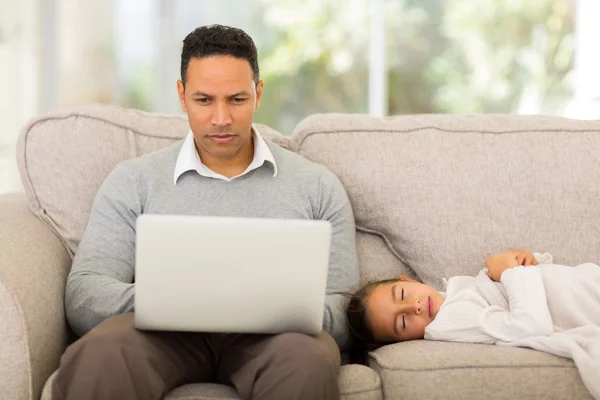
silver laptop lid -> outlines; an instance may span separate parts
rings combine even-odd
[[[291,331],[315,334],[322,329],[331,236],[331,224],[325,221],[162,215],[144,214],[138,218],[136,232],[135,323],[138,329],[212,332],[278,333]]]

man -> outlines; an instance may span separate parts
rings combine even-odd
[[[88,226],[76,253],[66,289],[66,314],[73,331],[84,336],[69,347],[63,356],[53,389],[53,399],[158,399],[178,385],[196,382],[215,382],[234,386],[244,399],[334,399],[338,397],[337,376],[340,364],[339,346],[346,346],[347,334],[343,295],[358,283],[358,273],[353,214],[346,194],[339,180],[325,168],[264,140],[252,125],[253,116],[260,104],[264,83],[260,80],[256,49],[251,38],[238,29],[221,26],[199,27],[185,38],[181,60],[181,81],[176,82],[182,109],[187,113],[191,130],[186,139],[158,152],[120,163],[109,175],[99,190],[93,205]],[[258,335],[137,331],[133,326],[135,218],[144,212],[198,215],[318,219],[330,221],[333,229],[324,318],[324,331],[315,337],[300,334]]]

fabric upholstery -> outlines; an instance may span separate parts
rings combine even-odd
[[[43,386],[47,378],[58,365],[59,358],[63,351],[67,340],[67,328],[64,316],[63,301],[65,283],[70,264],[70,259],[66,250],[54,233],[29,211],[27,198],[22,194],[0,196],[0,399],[22,399],[39,398]]]
[[[300,123],[290,139],[259,125],[262,135],[330,168],[341,180],[349,194],[357,222],[357,239],[362,281],[394,277],[401,273],[440,287],[445,276],[472,273],[480,269],[482,260],[491,253],[518,246],[552,253],[558,262],[569,263],[600,259],[597,197],[600,193],[600,121],[574,121],[561,118],[489,115],[471,116],[401,116],[382,119],[361,115],[313,115]],[[38,398],[43,382],[56,367],[66,339],[62,299],[65,275],[85,226],[94,194],[105,176],[119,161],[161,148],[184,136],[188,129],[184,117],[146,113],[109,106],[96,105],[60,110],[35,119],[21,133],[17,162],[33,214],[27,211],[23,198],[0,198],[0,398],[7,392],[10,398]],[[572,361],[531,350],[478,345],[416,341],[384,347],[370,354],[370,366],[343,366],[339,377],[343,399],[508,399],[513,398],[590,399]],[[236,398],[232,389],[216,385],[186,385],[171,392],[169,398],[202,399]]]
[[[72,255],[75,251],[86,226],[94,196],[103,180],[120,161],[139,156],[163,148],[184,137],[190,129],[185,116],[156,114],[106,105],[91,105],[58,110],[34,119],[22,130],[17,147],[17,160],[20,174],[34,214],[51,227],[63,241]],[[268,126],[255,124],[262,136],[287,148],[289,139]]]
[[[491,345],[420,341],[411,341],[387,346],[370,353],[369,365],[380,374],[385,398],[390,399],[416,400],[425,399],[431,400],[526,399],[564,400],[577,399],[591,399],[591,395],[585,388],[574,363],[570,360],[529,349],[504,347]]]
[[[365,366],[359,365],[346,365],[341,367],[338,380],[340,387],[340,400],[382,400],[380,377],[373,370]],[[164,400],[239,400],[240,398],[235,389],[224,385],[205,383],[200,383],[196,384],[189,384],[181,386],[168,393]],[[56,375],[56,371],[48,380],[42,395],[41,400],[52,400],[51,387]]]
[[[202,383],[200,384],[189,384],[181,386],[169,392],[165,398],[165,400],[241,400],[234,388],[223,385],[207,383]],[[52,400],[51,387],[56,377],[56,370],[48,380],[42,394],[41,400]]]
[[[179,387],[173,390],[166,396],[165,400],[224,400],[239,400],[241,399],[234,388],[225,385],[206,383],[200,384],[190,384]]]
[[[345,365],[341,367],[339,376],[340,400],[376,400],[383,399],[383,395],[381,389],[381,381],[379,375],[369,367],[360,365]]]
[[[394,253],[390,251],[384,238],[374,233],[365,232],[358,230],[356,236],[357,250],[359,258],[360,270],[360,280],[361,286],[369,282],[385,279],[394,278],[401,274],[411,278],[416,279],[417,277],[413,270],[401,261],[398,258]]]
[[[292,136],[292,147],[294,151],[329,168],[338,175],[348,192],[354,209],[358,229],[375,233],[385,239],[388,249],[401,264],[412,268],[421,280],[443,290],[443,278],[455,275],[472,275],[483,267],[482,261],[493,253],[517,247],[553,253],[557,262],[569,264],[600,259],[600,249],[597,239],[600,234],[600,208],[596,206],[600,197],[600,121],[578,121],[554,117],[491,115],[466,116],[444,115],[399,116],[382,119],[361,115],[327,114],[310,116],[297,126]]]

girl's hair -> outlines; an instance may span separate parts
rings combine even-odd
[[[388,283],[397,282],[397,279],[386,279],[388,280],[373,281],[366,284],[353,294],[350,298],[346,313],[351,333],[355,342],[350,353],[351,362],[356,363],[365,364],[367,353],[386,343],[376,340],[370,327],[367,320],[367,315],[368,311],[366,305],[366,300],[373,290],[380,285]]]

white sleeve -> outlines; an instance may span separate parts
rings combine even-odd
[[[425,329],[424,339],[429,340],[471,343],[478,343],[495,344],[495,338],[487,334],[482,328],[478,320],[486,306],[472,296],[471,299],[466,299],[443,306],[434,320]]]
[[[490,307],[482,313],[480,322],[486,333],[502,341],[509,342],[513,340],[534,336],[543,336],[550,335],[553,331],[553,324],[547,304],[546,293],[541,273],[537,267],[526,267],[521,266],[505,270],[501,277],[501,282],[507,293],[509,305],[509,311],[499,307]]]

